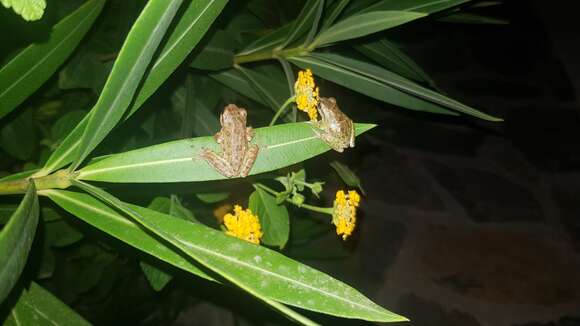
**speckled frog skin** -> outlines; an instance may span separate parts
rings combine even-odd
[[[345,148],[351,147],[355,147],[355,134],[353,121],[340,110],[334,97],[326,98],[320,97],[319,112],[321,116],[321,120],[314,123],[314,131],[321,139],[337,152],[343,152]]]
[[[221,174],[228,178],[237,177],[246,177],[249,173],[257,156],[259,148],[256,144],[252,145],[249,143],[254,136],[254,132],[252,128],[246,126],[247,122],[247,113],[244,108],[240,108],[233,104],[230,104],[225,107],[224,111],[220,116],[221,130],[214,135],[215,139],[221,148],[222,153],[218,154],[208,149],[204,149],[199,155]]]

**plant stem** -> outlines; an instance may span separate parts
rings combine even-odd
[[[321,213],[332,215],[333,211],[333,207],[320,207],[302,203],[302,204],[299,205],[288,198],[286,198],[286,201],[298,207],[303,208],[309,209],[309,210]],[[260,188],[273,195],[276,196],[280,193],[260,183],[256,183],[255,182],[254,187]]]
[[[239,64],[261,61],[267,60],[271,60],[281,58],[286,58],[296,56],[303,56],[308,54],[312,50],[301,47],[296,48],[282,49],[272,49],[264,51],[261,51],[244,55],[234,55],[234,65]]]
[[[292,96],[286,100],[278,110],[274,116],[269,124],[269,126],[273,126],[277,120],[289,105],[290,103],[294,102],[296,97],[294,96]]]
[[[27,178],[0,182],[0,195],[19,194],[25,194],[30,180],[34,181],[37,190],[50,189],[67,189],[71,184],[70,180],[72,176],[67,170],[60,170],[50,175],[36,178]]]

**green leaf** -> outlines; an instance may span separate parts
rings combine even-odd
[[[219,282],[188,259],[175,252],[173,248],[168,246],[167,242],[159,240],[148,232],[144,231],[141,226],[119,214],[115,209],[111,208],[99,200],[91,196],[86,194],[60,190],[45,190],[40,193],[47,196],[61,207],[82,220],[130,245],[163,261],[188,272],[211,281]],[[298,314],[286,307],[276,302],[266,299],[265,301],[272,306],[292,318],[305,324],[314,325],[306,318]],[[192,223],[182,220],[185,223],[191,224]],[[169,217],[175,220],[180,220],[175,218]],[[155,212],[150,209],[149,212]]]
[[[105,0],[93,0],[87,2],[80,7],[53,27],[47,42],[31,44],[17,55],[0,70],[0,119],[14,109],[41,86],[57,69],[68,57],[89,29],[100,12]]]
[[[152,288],[156,291],[160,291],[172,280],[173,276],[156,267],[149,264],[145,262],[140,262],[140,266],[143,272]]]
[[[12,181],[25,178],[30,176],[36,172],[38,171],[35,169],[32,170],[24,171],[20,172],[10,175],[0,178],[0,181]]]
[[[361,182],[359,178],[348,166],[337,161],[330,162],[330,165],[337,173],[342,180],[350,187],[355,187],[359,188],[363,195],[366,195],[364,190],[362,187]]]
[[[263,51],[274,48],[283,42],[286,37],[294,24],[290,23],[279,28],[274,31],[267,32],[261,37],[251,43],[241,51],[235,55],[237,56],[246,55],[254,53],[259,51]]]
[[[463,4],[473,0],[407,0],[403,1],[397,0],[383,0],[375,4],[367,7],[359,12],[362,13],[373,11],[393,10],[418,12],[427,14],[431,14]]]
[[[15,204],[0,204],[0,225],[3,225],[7,223],[12,215],[19,206]],[[45,222],[51,222],[63,219],[58,212],[53,209],[49,207],[42,207],[40,210],[40,218]]]
[[[1,0],[2,5],[7,8],[11,8],[26,21],[33,21],[41,19],[44,13],[46,6],[45,0]]]
[[[234,54],[232,50],[232,37],[227,32],[218,30],[212,36],[208,41],[207,45],[202,48],[199,48],[198,53],[194,56],[190,66],[193,68],[208,70],[218,70],[230,68],[233,66]]]
[[[191,211],[182,205],[181,201],[179,200],[178,196],[174,195],[171,195],[170,200],[170,206],[169,215],[177,217],[186,220],[199,223],[199,222]]]
[[[80,141],[80,145],[75,160],[71,166],[74,171],[90,153],[108,134],[120,120],[130,105],[143,76],[160,42],[183,0],[173,0],[169,1],[159,0],[150,0],[147,4],[132,27],[122,47],[107,81],[97,102],[89,114],[88,122]]]
[[[215,203],[220,202],[228,198],[230,194],[229,192],[217,192],[215,193],[196,193],[195,196],[200,200],[205,203],[211,204]],[[0,212],[1,212],[1,205],[0,207]],[[1,213],[0,213],[0,217],[1,217]]]
[[[155,197],[147,207],[150,209],[163,213],[168,214],[170,210],[171,202],[170,198],[164,197]]]
[[[274,91],[273,85],[266,82],[266,78],[260,79],[260,73],[239,66],[237,69],[239,70],[256,92],[264,101],[267,105],[275,111],[284,103],[285,98],[287,98],[290,96],[275,96]]]
[[[505,25],[511,23],[507,20],[474,13],[462,12],[456,12],[444,17],[439,18],[438,21],[449,23],[474,24],[482,24],[501,25]]]
[[[109,156],[88,165],[79,171],[77,178],[81,180],[88,180],[112,182],[184,182],[218,180],[226,179],[222,175],[211,167],[206,161],[199,157],[199,152],[205,148],[218,152],[222,152],[218,145],[213,137],[198,137],[198,138],[178,140]],[[259,146],[259,153],[249,174],[256,174],[274,170],[300,162],[328,151],[331,148],[316,136],[309,123],[293,123],[255,129],[255,138],[251,141]],[[355,130],[358,135],[374,127],[372,124],[355,124]]]
[[[237,69],[231,69],[225,71],[208,75],[212,78],[226,86],[247,97],[267,107],[274,108],[272,107],[278,103],[282,104],[289,97],[288,88],[285,82],[282,81],[263,74],[254,70],[245,69],[246,73],[250,75],[254,82],[253,85],[249,83],[247,78]],[[263,94],[257,89],[256,85],[262,85],[261,88],[267,88],[267,95]],[[265,97],[270,95],[270,98]]]
[[[86,114],[86,112],[81,110],[73,110],[63,115],[52,125],[51,130],[51,134],[52,140],[56,141],[60,140],[69,134],[74,128],[74,127],[80,123]]]
[[[318,53],[303,57],[295,57],[288,60],[302,68],[310,68],[317,74],[336,83],[382,101],[400,106],[407,109],[444,114],[457,114],[456,111],[488,121],[502,121],[502,120],[474,109],[438,93],[428,89],[391,72],[371,64],[335,54],[327,54]]]
[[[35,186],[32,181],[28,186],[27,191],[22,201],[5,226],[0,231],[0,303],[2,303],[16,283],[27,261],[28,256],[35,234],[38,221],[39,209]]]
[[[289,215],[286,206],[277,204],[276,199],[271,195],[260,188],[258,188],[249,196],[249,207],[251,211],[259,217],[262,228],[264,234],[262,240],[263,243],[270,246],[277,246],[281,249],[284,248],[288,240],[290,231],[289,224]]]
[[[356,45],[353,48],[369,58],[387,69],[407,78],[428,83],[432,86],[435,86],[435,82],[409,57],[394,44],[386,39],[377,40]]]
[[[325,30],[335,22],[341,14],[346,6],[350,3],[350,0],[339,0],[335,1],[334,6],[327,15],[325,15],[321,29],[321,30]]]
[[[72,57],[66,65],[61,70],[59,74],[58,84],[59,88],[65,90],[83,88],[90,89],[96,94],[100,93],[110,71],[111,62],[104,63],[99,60],[96,53],[87,51],[82,51],[82,52]]]
[[[72,309],[48,291],[32,281],[27,289],[23,290],[17,302],[8,315],[4,325],[7,326],[33,325],[76,325],[80,326],[91,325]]]
[[[181,138],[191,137],[194,135],[202,136],[214,134],[219,131],[220,127],[219,121],[217,115],[214,110],[220,100],[221,92],[221,88],[216,86],[217,83],[211,79],[188,75],[186,81],[185,85],[176,89],[171,98],[174,110],[181,116]],[[198,94],[203,94],[203,96],[198,96]]]
[[[331,26],[324,31],[320,33],[310,46],[313,48],[332,43],[360,37],[395,27],[413,20],[426,16],[427,15],[413,12],[395,11],[374,11],[355,15],[347,18]]]
[[[43,190],[39,194],[47,196],[59,206],[78,218],[112,236],[160,260],[175,266],[181,269],[205,279],[214,281],[214,278],[201,269],[196,265],[184,258],[165,243],[160,241],[131,220],[124,217],[115,210],[91,196],[86,194],[61,190]]]
[[[127,214],[144,227],[170,243],[184,253],[246,291],[263,300],[272,300],[305,309],[343,317],[385,322],[406,321],[407,319],[378,306],[355,289],[327,275],[266,248],[237,239],[203,225],[185,221],[141,207],[124,203],[113,196],[100,189],[80,181],[73,180],[74,185],[81,188]]]
[[[324,0],[308,0],[303,7],[297,18],[294,21],[284,41],[277,47],[284,48],[289,44],[294,41],[307,32],[312,35],[316,32],[317,26],[322,13],[322,9],[324,8]]]
[[[163,46],[155,61],[148,71],[132,105],[127,117],[135,113],[141,106],[157,89],[181,63],[190,52],[194,48],[226,4],[228,0],[200,0],[198,1],[191,1]],[[37,175],[46,175],[70,163],[74,160],[80,144],[80,139],[88,121],[88,115],[75,128],[52,154],[43,168]]]

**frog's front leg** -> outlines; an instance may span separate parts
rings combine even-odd
[[[252,127],[247,127],[246,130],[246,139],[248,142],[252,140],[255,134],[255,133]]]
[[[200,158],[201,157],[216,170],[221,174],[228,178],[232,178],[232,177],[236,176],[236,171],[228,161],[221,156],[212,151],[208,149],[204,149],[200,154]]]
[[[245,154],[243,159],[242,164],[240,167],[239,176],[242,177],[247,177],[254,163],[258,153],[259,149],[258,145],[254,144],[253,145],[249,145],[249,146]]]
[[[350,137],[349,144],[351,148],[354,148],[355,146],[355,138],[356,134],[354,129],[354,125],[351,125]]]

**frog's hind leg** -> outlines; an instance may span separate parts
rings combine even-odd
[[[240,167],[239,176],[242,177],[247,177],[251,169],[258,154],[259,148],[257,145],[253,144],[254,145],[250,145],[246,153],[245,154],[242,164]]]
[[[330,147],[334,150],[340,153],[344,152],[344,146],[341,146],[343,145],[337,143],[331,132],[323,130],[320,130],[320,132],[316,134]]]
[[[231,178],[235,176],[235,172],[231,165],[225,159],[214,152],[208,149],[201,150],[200,157],[202,158],[211,166],[221,174],[228,178]]]

